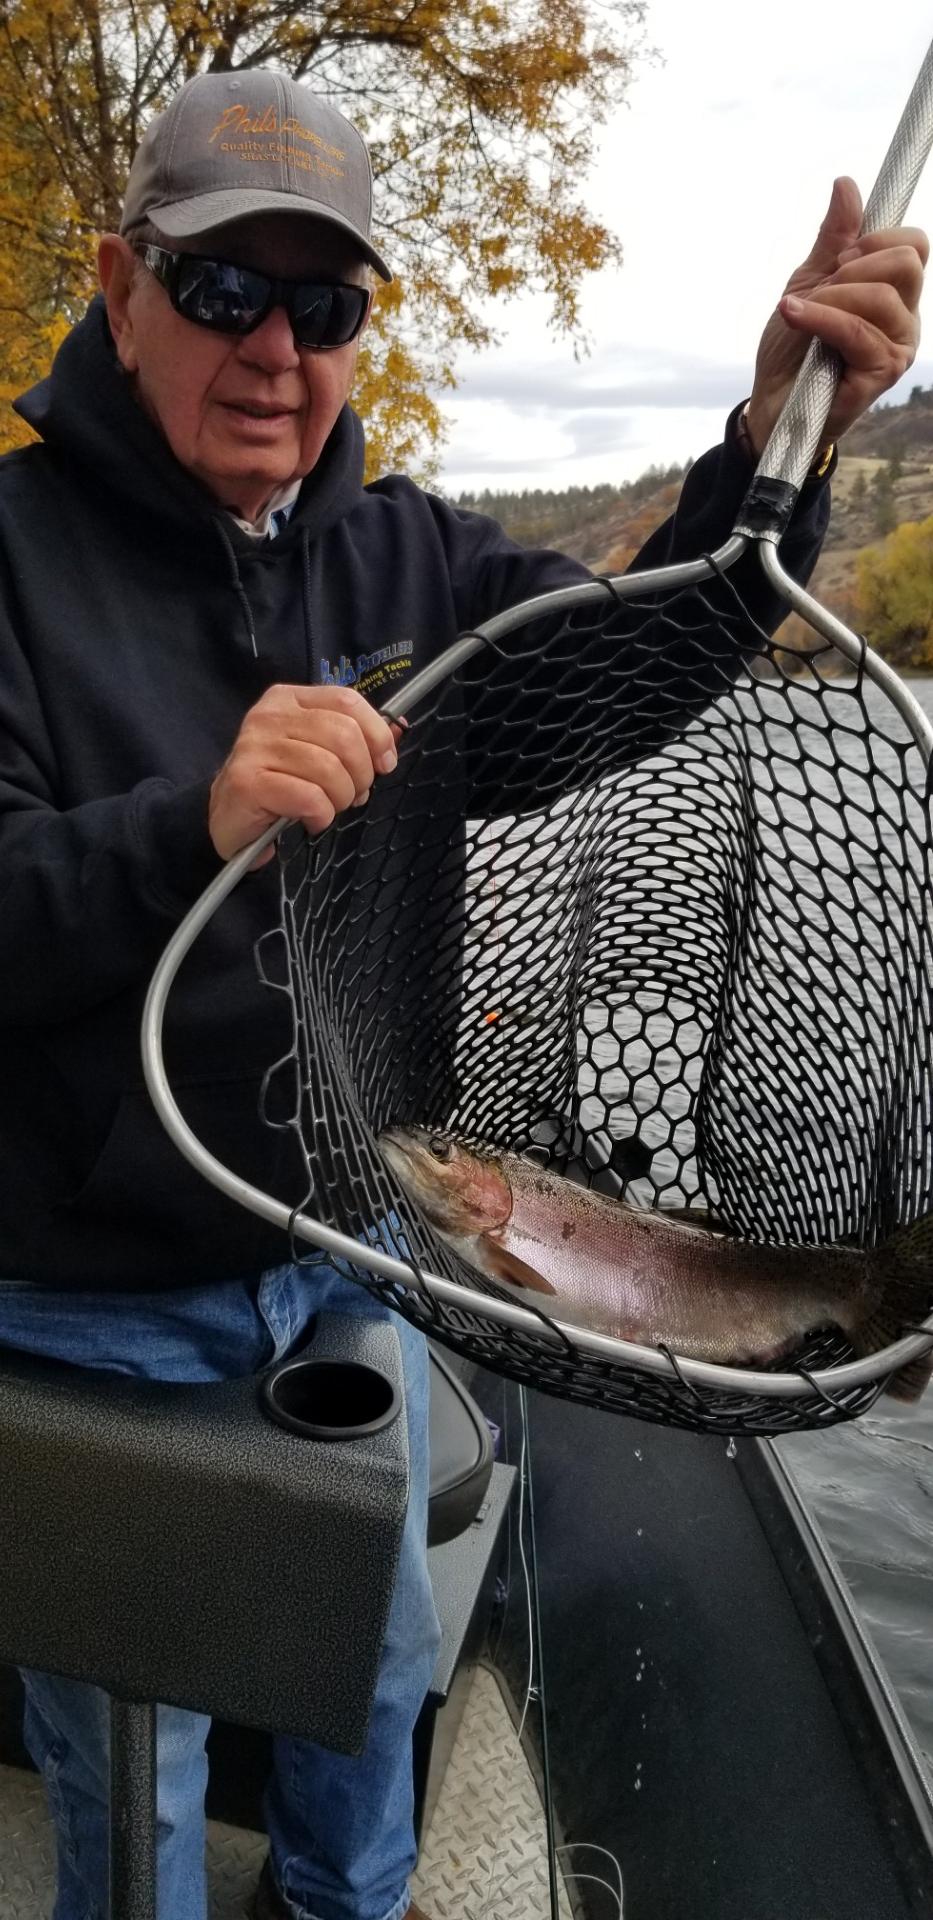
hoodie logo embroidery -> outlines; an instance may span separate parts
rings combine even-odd
[[[382,689],[413,666],[413,650],[410,642],[400,642],[379,649],[369,654],[359,654],[353,659],[343,653],[333,664],[327,657],[321,660],[321,684],[355,687],[361,693],[368,694]]]

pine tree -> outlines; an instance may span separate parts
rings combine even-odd
[[[880,537],[885,537],[896,528],[898,518],[894,484],[891,474],[889,462],[878,470],[872,486],[872,523],[875,534]]]

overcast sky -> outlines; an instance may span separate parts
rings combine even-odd
[[[631,479],[651,464],[681,461],[719,441],[728,408],[748,393],[758,336],[791,271],[810,250],[836,174],[850,173],[867,197],[933,32],[933,0],[779,0],[773,7],[747,0],[649,0],[645,39],[659,49],[662,62],[638,65],[625,107],[601,134],[598,161],[583,192],[587,204],[622,240],[625,264],[585,281],[583,320],[591,341],[590,357],[576,362],[571,345],[549,333],[546,301],[530,296],[493,309],[503,337],[498,348],[460,357],[458,390],[442,401],[450,430],[440,478],[445,490],[565,486]],[[927,288],[920,358],[895,397],[905,398],[912,383],[933,384],[933,295]],[[933,157],[914,195],[908,219],[933,232]]]

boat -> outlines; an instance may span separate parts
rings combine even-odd
[[[421,1853],[414,1893],[435,1920],[541,1920],[555,1912],[598,1920],[812,1920],[916,1920],[933,1912],[933,1784],[843,1578],[774,1441],[681,1433],[519,1388],[432,1347],[432,1577],[445,1636],[434,1681],[416,1733],[416,1773]],[[211,1920],[245,1914],[265,1850],[258,1807],[269,1760],[269,1733],[219,1717],[209,1737],[208,1850]],[[5,1920],[43,1920],[52,1911],[53,1845],[41,1789],[20,1741],[20,1682],[10,1661],[0,1668],[0,1912]],[[4,1353],[0,1381],[17,1363]]]

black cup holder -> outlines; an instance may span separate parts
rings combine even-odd
[[[397,1418],[402,1398],[391,1379],[375,1367],[361,1363],[329,1359],[298,1358],[281,1364],[262,1379],[259,1396],[267,1414],[279,1425],[305,1437],[332,1440],[350,1439],[372,1434],[390,1425]]]

